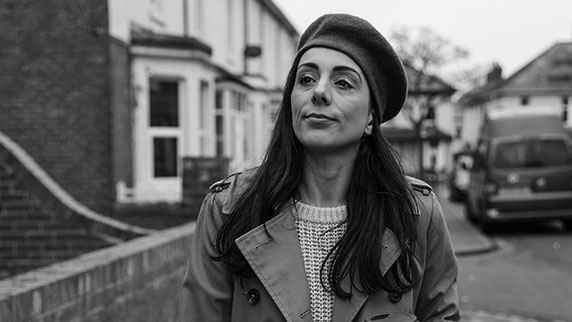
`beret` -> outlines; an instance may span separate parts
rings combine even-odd
[[[304,32],[299,40],[296,61],[309,49],[315,47],[324,47],[339,51],[349,56],[359,65],[367,80],[372,98],[379,113],[382,124],[396,116],[404,105],[407,95],[407,76],[401,60],[390,44],[382,34],[366,20],[352,15],[335,13],[337,14],[325,14],[314,21]]]

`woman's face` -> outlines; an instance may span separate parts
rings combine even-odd
[[[336,50],[326,48],[316,47],[308,50],[301,57],[296,74],[296,78],[291,95],[292,119],[295,135],[305,148],[310,151],[331,152],[342,152],[350,148],[356,148],[363,134],[370,135],[372,131],[372,117],[370,107],[370,94],[368,84],[360,67],[348,56]]]

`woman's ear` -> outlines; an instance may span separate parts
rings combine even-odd
[[[371,135],[373,131],[373,124],[374,122],[372,113],[370,112],[368,117],[368,121],[365,129],[364,132],[365,135]]]
[[[371,135],[373,132],[373,116],[370,112],[369,115],[367,118],[367,124],[365,127],[364,134],[367,135]]]

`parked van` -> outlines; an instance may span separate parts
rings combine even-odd
[[[470,220],[476,223],[485,231],[495,223],[531,220],[549,220],[558,219],[563,221],[567,230],[572,230],[572,139],[565,129],[560,115],[556,114],[519,112],[491,116],[484,123],[474,156],[473,165],[470,172],[470,181],[466,198],[466,214]]]

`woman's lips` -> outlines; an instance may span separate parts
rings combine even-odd
[[[324,121],[334,121],[334,119],[327,116],[323,114],[311,113],[306,116],[307,119],[319,120]]]
[[[309,113],[311,114],[306,115],[305,119],[308,125],[313,128],[323,128],[331,126],[336,120],[323,114],[313,113]]]

